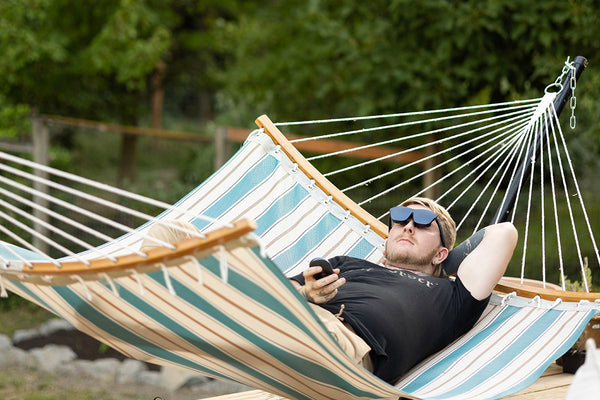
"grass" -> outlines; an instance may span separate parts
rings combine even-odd
[[[44,322],[54,317],[55,315],[44,309],[13,294],[9,294],[9,298],[0,298],[0,333],[10,337],[16,330],[36,328]]]
[[[62,400],[66,399],[89,400],[146,400],[158,397],[167,398],[172,398],[172,396],[161,396],[160,389],[152,388],[128,387],[124,385],[105,384],[98,382],[90,386],[90,380],[85,378],[76,379],[76,377],[39,371],[34,371],[17,367],[4,369],[0,375],[0,398],[4,400]]]

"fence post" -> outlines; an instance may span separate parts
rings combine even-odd
[[[33,150],[33,161],[44,166],[48,165],[49,132],[47,122],[35,112],[31,118]],[[38,249],[47,254],[47,243],[37,237],[33,237],[32,244]],[[48,186],[34,180],[33,189],[46,195],[48,191]],[[34,194],[32,201],[36,204],[42,207],[48,207],[48,201],[44,198]],[[39,223],[33,222],[33,229],[44,236],[47,236],[47,229]],[[45,222],[48,222],[48,215],[41,211],[34,209],[32,215]],[[49,174],[39,169],[34,169],[33,174],[40,178],[47,178]]]
[[[229,157],[228,134],[228,127],[217,127],[215,138],[215,150],[214,169],[216,170],[220,168],[226,162]]]

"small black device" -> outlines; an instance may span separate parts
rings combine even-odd
[[[313,267],[314,266],[321,266],[322,268],[322,272],[320,272],[314,275],[314,278],[318,280],[331,274],[333,274],[333,269],[330,263],[327,259],[320,257],[316,257],[310,261],[309,266]]]

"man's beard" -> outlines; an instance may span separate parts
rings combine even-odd
[[[407,252],[399,251],[398,250],[390,252],[386,244],[386,265],[397,266],[431,266],[433,258],[437,253],[439,249],[433,249],[427,254],[419,256],[420,255],[414,255]]]

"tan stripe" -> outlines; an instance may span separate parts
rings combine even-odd
[[[284,175],[279,178],[272,184],[268,185],[269,189],[263,194],[261,194],[261,198],[257,198],[256,201],[249,204],[244,203],[245,208],[238,212],[237,216],[231,220],[235,221],[239,219],[247,217],[251,212],[257,210],[255,209],[260,209],[260,214],[264,213],[271,204],[266,204],[265,199],[276,191],[280,191],[279,189],[279,185],[286,180],[291,179],[290,175]],[[258,187],[262,188],[263,184]]]
[[[573,334],[581,319],[578,312],[569,312],[562,315],[553,328],[548,330],[545,334],[533,340],[527,351],[523,353],[501,369],[505,373],[500,376],[495,376],[477,387],[476,393],[497,392],[499,388],[504,388],[509,389],[530,376],[535,371],[541,368],[544,363],[554,360],[548,360],[548,356],[540,357],[535,357],[540,354],[536,352],[531,356],[525,356],[527,352],[531,353],[533,347],[542,347],[549,350],[545,352],[548,354],[553,353],[565,342],[566,338]],[[573,327],[565,334],[564,329],[570,325]],[[543,337],[544,340],[540,342]]]
[[[333,362],[330,355],[325,354],[325,361],[331,364],[328,368],[332,369],[338,374],[346,374],[345,378],[355,386],[360,384],[367,385],[365,390],[383,390],[390,395],[395,392],[390,390],[389,386],[378,380],[374,380],[371,374],[355,364],[339,347],[322,325],[313,315],[306,306],[306,302],[301,304],[294,292],[289,292],[295,290],[289,285],[285,285],[277,279],[273,279],[268,276],[270,273],[265,265],[260,263],[254,269],[248,262],[250,257],[255,257],[254,254],[248,251],[249,255],[242,260],[237,257],[240,249],[236,249],[231,255],[236,259],[228,259],[233,266],[240,265],[247,267],[247,271],[241,272],[249,279],[254,281],[270,293],[277,297],[279,301],[289,309],[317,338],[322,343],[331,351],[335,350],[334,355],[346,363],[342,366]],[[264,271],[257,269],[260,264]],[[352,370],[352,375],[347,373]]]
[[[531,310],[524,315],[516,314],[494,332],[493,341],[491,336],[487,338],[471,351],[464,354],[453,363],[453,366],[446,370],[442,376],[434,382],[430,382],[425,388],[420,388],[419,393],[430,393],[438,390],[447,385],[457,385],[462,381],[459,377],[468,370],[470,375],[476,373],[479,369],[471,369],[477,363],[478,359],[477,355],[483,353],[488,354],[493,349],[496,354],[501,353],[508,345],[499,345],[505,338],[510,337],[511,330],[506,333],[501,333],[503,326],[505,331],[509,325],[515,325],[515,317],[520,316],[519,321],[526,321],[528,317],[532,314],[533,310]],[[522,322],[517,322],[516,325],[520,326]],[[461,368],[453,368],[459,364]],[[509,321],[513,324],[508,324]]]
[[[303,358],[322,365],[327,363],[331,363],[329,354],[320,352],[318,343],[314,342],[298,328],[277,314],[274,314],[262,304],[256,303],[253,299],[242,296],[223,284],[223,287],[216,287],[213,291],[214,297],[204,296],[213,304],[220,304],[229,305],[232,309],[221,308],[227,315],[236,316],[237,320],[249,329],[254,331],[258,334],[264,336],[284,349]],[[298,379],[298,372],[291,370],[284,363],[277,367],[276,372],[289,374],[291,379]],[[192,273],[186,273],[186,279],[178,279],[182,282],[195,278]],[[331,394],[332,398],[339,398],[340,390],[336,388]],[[204,282],[209,291],[212,283],[221,283],[217,277],[217,282]],[[288,378],[277,375],[274,379],[287,381]],[[315,385],[311,379],[308,384]],[[266,320],[265,315],[271,317]],[[322,390],[321,397],[325,394]],[[210,277],[214,278],[211,273]]]
[[[270,248],[274,246],[274,244],[280,241],[292,231],[297,227],[293,224],[291,224],[285,229],[280,229],[279,234],[275,236],[272,240],[265,245],[266,248]],[[316,211],[319,207],[321,203],[315,203],[315,204],[297,218],[299,220],[305,218],[312,213]],[[285,250],[289,247],[289,243],[284,246]]]
[[[231,164],[230,172],[225,173],[221,170],[218,180],[213,179],[217,184],[211,190],[207,190],[205,195],[200,195],[199,191],[194,194],[196,201],[190,204],[187,209],[192,209],[197,207],[204,199],[209,193],[213,193],[215,191],[219,191],[219,193],[225,193],[231,186],[231,182],[228,182],[228,178],[237,170],[238,166],[245,164],[246,160],[249,158],[257,151],[263,150],[261,146],[257,144],[256,147],[252,148],[244,157],[239,160],[238,161],[236,156],[236,165]],[[219,189],[221,186],[225,187],[225,190]],[[247,165],[243,169],[248,170]],[[262,160],[265,157],[261,157]],[[264,154],[266,157],[267,153]],[[205,208],[208,206],[207,204]]]

